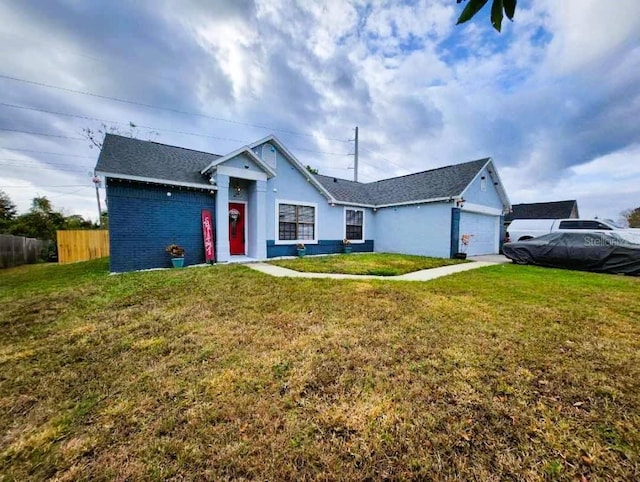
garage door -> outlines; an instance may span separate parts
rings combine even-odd
[[[460,236],[467,234],[471,235],[466,251],[469,256],[498,253],[499,245],[499,216],[481,214],[462,211],[460,221]]]

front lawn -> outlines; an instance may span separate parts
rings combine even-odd
[[[279,266],[302,272],[327,273],[334,273],[360,275],[395,276],[421,270],[434,268],[456,264],[467,261],[449,259],[435,258],[420,256],[385,253],[352,253],[324,256],[306,256],[302,258],[275,260],[269,263]]]
[[[640,465],[640,279],[513,265],[496,265],[424,282],[273,278],[243,266],[231,265],[108,276],[106,260],[64,266],[36,265],[0,271],[0,480],[361,480],[365,479],[466,480],[639,480]]]

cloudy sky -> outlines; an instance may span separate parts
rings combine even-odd
[[[0,7],[0,186],[24,212],[35,195],[45,195],[63,212],[97,218],[96,200],[90,174],[99,155],[83,137],[83,128],[99,129],[103,122],[127,132],[127,124],[134,121],[140,138],[222,154],[272,133],[279,137],[301,161],[319,169],[322,174],[352,178],[353,126],[360,129],[360,179],[365,182],[489,156],[495,160],[512,203],[578,199],[581,215],[618,218],[623,209],[640,206],[640,3],[636,0],[520,0],[514,24],[506,21],[501,35],[491,29],[486,9],[465,26],[454,26],[462,7],[453,0],[396,1],[186,0],[161,0],[130,2],[66,0],[4,0]]]

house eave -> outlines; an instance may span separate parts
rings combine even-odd
[[[378,208],[397,207],[407,205],[411,205],[431,203],[440,202],[452,202],[460,197],[458,196],[447,196],[445,197],[441,197],[426,199],[417,200],[401,202],[397,203],[391,203],[376,205],[372,207]]]
[[[442,197],[414,200],[395,203],[377,204],[373,204],[357,203],[345,201],[337,200],[333,201],[332,204],[345,206],[349,206],[369,208],[376,209],[381,208],[394,207],[398,207],[408,205],[425,204],[429,203],[444,202],[452,202],[460,199],[460,196],[448,196]]]
[[[96,171],[96,175],[107,178],[131,181],[153,184],[182,187],[186,187],[207,190],[217,190],[216,186],[209,184],[204,184],[185,182],[177,181],[166,179],[151,178],[149,177],[122,174],[100,171]]]
[[[377,206],[370,204],[361,203],[342,201],[338,200],[334,200],[332,201],[328,201],[333,205],[350,206],[368,208],[374,208]]]

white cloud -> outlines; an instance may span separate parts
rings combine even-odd
[[[558,75],[565,75],[583,68],[589,68],[592,64],[600,62],[618,49],[629,44],[636,44],[640,38],[640,3],[635,0],[618,0],[614,3],[597,0],[576,0],[568,1],[544,0],[544,4],[549,15],[549,27],[554,35],[548,49],[548,64],[552,72]]]
[[[640,109],[640,4],[632,0],[620,0],[615,7],[599,0],[541,0],[519,2],[515,22],[504,22],[502,35],[491,30],[486,10],[465,26],[453,25],[461,7],[451,0],[315,2],[277,0],[201,2],[200,1],[134,3],[105,12],[70,4],[54,4],[35,10],[27,4],[0,5],[0,35],[14,36],[0,55],[4,72],[17,76],[233,120],[234,124],[2,81],[6,100],[60,111],[247,141],[267,135],[268,131],[244,124],[268,125],[303,161],[331,175],[351,178],[352,144],[338,141],[352,138],[354,125],[360,126],[361,179],[365,181],[488,156],[494,157],[513,202],[554,200],[574,196],[588,210],[613,212],[622,203],[635,204],[637,174],[632,165],[640,140],[636,127]],[[14,128],[76,136],[91,121],[0,109],[1,122]],[[2,144],[98,157],[82,142],[2,135]],[[228,152],[241,142],[181,135],[162,131],[159,141],[220,153]],[[69,212],[89,213],[95,201],[90,189],[82,198],[57,197]],[[1,175],[0,185],[42,181],[26,168],[18,175]],[[81,159],[69,158],[79,168],[70,184],[87,181]],[[34,193],[6,190],[25,207]],[[51,163],[57,159],[27,156]],[[296,151],[295,146],[320,152]]]

